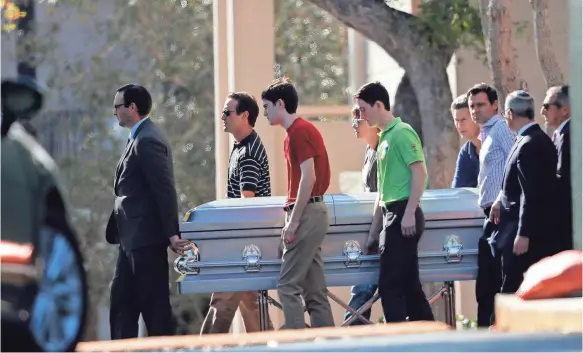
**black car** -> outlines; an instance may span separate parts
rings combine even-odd
[[[75,231],[71,225],[62,187],[59,181],[57,165],[31,134],[23,117],[30,118],[42,108],[43,92],[32,78],[20,77],[15,80],[2,80],[1,165],[1,223],[0,244],[1,274],[1,351],[73,351],[85,327],[88,297],[85,271]]]

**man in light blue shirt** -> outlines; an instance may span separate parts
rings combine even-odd
[[[478,272],[476,280],[476,298],[478,305],[478,327],[490,327],[494,309],[494,296],[500,292],[502,278],[500,259],[493,256],[488,239],[497,228],[496,224],[489,220],[491,208],[501,189],[505,163],[510,150],[514,142],[515,134],[511,132],[504,120],[498,113],[498,94],[494,88],[484,83],[480,83],[472,87],[467,93],[469,109],[473,120],[481,127],[480,132],[481,147],[479,155],[480,170],[478,175],[479,205],[484,211],[485,217],[482,236],[479,241],[478,248]]]

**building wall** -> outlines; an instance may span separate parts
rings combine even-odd
[[[517,65],[521,72],[522,76],[527,82],[529,91],[534,97],[537,107],[542,104],[547,88],[539,62],[536,55],[536,50],[534,42],[534,28],[532,20],[532,7],[528,1],[511,1],[509,11],[515,22],[519,22],[524,29],[520,32],[515,28],[514,33]],[[567,0],[553,0],[549,5],[549,22],[551,29],[551,41],[558,62],[567,81],[569,77],[568,54],[569,41],[568,41]],[[473,84],[481,82],[492,83],[490,72],[483,59],[477,59],[474,51],[463,49],[457,53],[457,78],[455,82],[456,91],[461,94],[467,91]],[[544,121],[541,115],[537,114],[536,118],[537,122],[544,125]]]

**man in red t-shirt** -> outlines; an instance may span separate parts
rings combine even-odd
[[[284,151],[287,164],[288,180],[287,200],[284,206],[286,212],[285,225],[282,231],[282,239],[284,248],[278,286],[278,295],[281,300],[285,319],[284,329],[300,329],[305,328],[303,305],[300,294],[303,296],[309,313],[312,327],[322,327],[335,326],[327,294],[321,250],[321,245],[327,232],[329,224],[327,207],[323,200],[323,196],[330,184],[330,168],[327,152],[320,132],[313,124],[297,116],[298,96],[294,86],[287,78],[274,80],[262,93],[264,113],[271,125],[280,125],[288,131],[284,144]]]

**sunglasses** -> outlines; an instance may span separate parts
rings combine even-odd
[[[365,121],[362,119],[358,119],[354,118],[353,120],[352,118],[352,127],[354,128],[358,128],[358,127],[362,121]]]
[[[226,108],[222,111],[222,115],[226,116],[230,116],[231,112],[232,113],[236,111],[232,111],[227,108]]]
[[[548,109],[552,106],[556,106],[558,108],[562,107],[555,102],[551,102],[553,103],[546,103],[542,104],[543,109],[546,110],[550,110]]]

